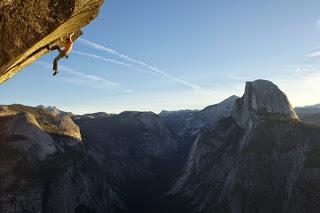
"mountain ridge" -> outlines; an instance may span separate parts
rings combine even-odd
[[[70,116],[50,112],[60,110],[53,108],[10,105],[0,107],[0,166],[4,169],[0,171],[1,206],[7,211],[23,212],[24,210],[46,212],[130,212],[134,213],[154,212],[159,213],[174,212],[313,212],[320,209],[316,198],[320,193],[320,187],[318,183],[320,163],[318,156],[320,152],[320,127],[304,123],[298,119],[284,93],[271,82],[259,80],[247,83],[245,94],[241,97],[232,96],[221,102],[198,111],[188,110],[161,113],[128,111],[117,114],[98,113]]]

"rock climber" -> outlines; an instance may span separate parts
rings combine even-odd
[[[61,38],[61,42],[64,43],[64,50],[60,50],[62,49],[57,45],[50,49],[51,50],[56,50],[56,48],[59,52],[59,55],[56,57],[55,58],[53,62],[53,71],[54,71],[53,75],[56,76],[54,75],[58,74],[58,61],[63,58],[64,58],[68,59],[68,55],[71,51],[73,46],[73,40],[74,32],[72,32],[69,37],[68,36],[64,42]]]

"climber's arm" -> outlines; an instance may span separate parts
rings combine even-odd
[[[46,46],[49,51],[51,51],[58,50],[60,54],[62,52],[61,48],[59,47],[63,45],[64,47],[66,43],[66,41],[62,38],[59,39]]]
[[[60,39],[61,44],[65,45],[66,42],[61,36]]]

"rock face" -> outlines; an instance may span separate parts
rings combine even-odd
[[[11,139],[9,146],[12,147],[20,152],[33,152],[29,157],[36,158],[32,161],[38,160],[42,160],[47,159],[48,155],[53,155],[57,151],[53,141],[52,137],[48,134],[42,129],[33,115],[29,113],[19,113],[7,122],[7,134]]]
[[[73,121],[70,117],[66,116],[62,116],[61,118],[57,119],[56,125],[58,129],[60,129],[63,135],[71,137],[76,139],[80,141],[81,141],[82,137],[81,139],[80,129]]]
[[[64,38],[74,31],[77,32],[77,36],[81,35],[80,29],[86,25],[98,15],[99,9],[104,0],[15,0],[2,0],[0,3],[0,43],[2,44],[0,47],[0,83],[2,83],[10,78],[20,70],[40,57],[48,51],[46,46],[56,44],[60,45],[60,38]]]
[[[39,107],[35,108],[20,105],[0,106],[0,204],[1,212],[112,212],[146,213],[151,212],[161,213],[170,212],[296,212],[318,212],[320,208],[319,200],[320,192],[320,127],[303,123],[298,119],[287,98],[275,85],[267,81],[260,80],[248,83],[243,98],[233,96],[220,103],[198,111],[187,110],[174,112],[163,112],[158,115],[151,112],[124,112],[117,115],[101,113],[73,116],[74,122],[69,116],[52,113],[50,109]]]
[[[7,113],[15,114],[20,113],[28,115],[29,120],[32,120],[32,123],[44,131],[50,134],[67,136],[81,141],[81,135],[79,127],[76,125],[70,117],[62,113],[56,114],[49,110],[43,108],[35,107],[30,107],[16,104],[14,105],[5,106],[2,114],[9,114]],[[1,116],[1,110],[0,113]]]
[[[48,112],[38,108],[27,107],[20,105],[3,106],[1,108],[6,114],[0,117],[0,204],[1,212],[101,212],[105,211],[110,212],[122,205],[114,190],[107,182],[98,162],[93,159],[84,149],[83,144],[79,142],[80,133],[78,128],[71,119],[65,116],[60,119],[58,119]]]
[[[238,100],[234,110],[234,116],[237,121],[241,126],[245,126],[258,116],[260,115],[269,114],[276,115],[281,117],[288,118],[299,119],[287,98],[285,94],[275,85],[272,82],[264,80],[256,80],[255,82],[246,82],[245,92],[242,99]]]
[[[1,106],[0,104],[0,117],[3,117],[11,115],[16,114],[16,112],[9,110],[10,109],[6,106]]]
[[[100,116],[93,118],[86,115],[81,118],[77,118],[76,123],[80,126],[87,152],[101,165],[101,169],[105,174],[105,179],[119,191],[118,196],[122,198],[124,205],[121,212],[153,212],[158,201],[162,194],[169,189],[171,180],[177,173],[183,164],[183,159],[178,142],[172,133],[163,123],[158,115],[151,112],[124,112],[118,115]]]
[[[216,126],[200,134],[194,142],[188,158],[184,172],[168,193],[168,200],[184,200],[183,206],[178,208],[177,212],[187,206],[192,212],[317,212],[320,208],[319,202],[311,197],[320,195],[320,187],[315,179],[320,178],[319,167],[319,162],[316,157],[319,149],[320,128],[309,126],[300,122],[285,95],[274,85],[270,82],[260,80],[247,83],[245,93],[242,98],[236,101],[232,116],[220,120]]]
[[[175,111],[172,112],[168,111],[163,111],[159,114],[164,123],[180,137],[184,138],[188,137],[192,137],[193,139],[198,135],[200,131],[207,128],[211,128],[220,120],[227,117],[231,116],[233,111],[235,101],[239,98],[236,96],[232,96],[217,104],[209,106],[202,110],[198,111],[187,110]]]

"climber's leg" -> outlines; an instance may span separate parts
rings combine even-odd
[[[54,46],[50,49],[51,51],[58,50],[60,54],[63,53],[63,52],[59,46],[56,45]]]
[[[65,57],[65,54],[59,47],[58,51],[59,49],[59,55],[54,59],[53,64],[53,68],[54,72],[53,75],[56,75],[58,72],[58,62],[60,59]]]

